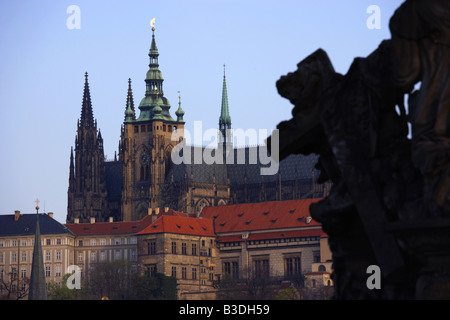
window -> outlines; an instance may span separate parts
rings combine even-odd
[[[79,252],[78,255],[78,261],[81,262],[83,261],[83,253]]]
[[[61,245],[62,244],[62,240],[63,239],[59,238],[57,240],[57,245]]]
[[[18,246],[17,245],[17,240],[12,240],[11,245],[14,247]]]
[[[176,273],[177,275],[176,268],[175,266],[172,266],[172,270],[170,271],[172,271],[171,275],[173,275],[171,276],[176,278]]]
[[[147,267],[148,275],[151,276],[155,276],[157,272],[157,266],[156,264],[152,264]]]
[[[96,239],[91,239],[90,244],[92,246],[96,246]]]
[[[116,260],[120,259],[120,250],[116,250],[115,253],[115,258]]]
[[[182,279],[187,279],[187,269],[186,267],[182,267]]]
[[[186,243],[182,243],[182,254],[185,255],[187,254]]]
[[[59,260],[57,261],[61,260],[61,251],[56,251],[56,260]]]
[[[172,244],[172,254],[176,254],[177,252],[177,246],[176,242],[173,241]]]
[[[81,247],[83,246],[83,240],[79,240],[78,244],[80,248]]]
[[[139,127],[138,126],[134,126],[134,133],[139,133]]]
[[[285,274],[289,276],[301,274],[301,261],[300,257],[288,257],[286,258],[285,259]]]
[[[318,270],[320,272],[326,272],[326,267],[323,265],[319,265]]]
[[[197,245],[196,244],[192,244],[192,255],[196,256],[197,254]]]
[[[229,274],[232,278],[237,279],[239,278],[239,266],[237,261],[226,261],[228,262],[224,262],[223,266],[224,274]]]
[[[12,253],[11,256],[11,262],[17,262],[17,253]]]
[[[192,268],[192,279],[195,280],[197,279],[197,268]]]
[[[258,260],[254,260],[253,264],[254,268],[254,273],[255,271],[256,276],[262,276],[269,275],[269,259],[256,259]]]
[[[22,240],[21,243],[22,246],[27,246],[27,241],[26,240]]]
[[[61,267],[62,266],[58,265],[56,266],[55,267],[55,276],[57,277],[61,277]]]
[[[50,277],[51,275],[51,268],[50,266],[46,266],[45,269],[45,275],[46,277]]]
[[[106,255],[104,251],[100,252],[100,259],[101,261],[105,261],[106,257]]]
[[[50,251],[46,251],[45,257],[46,255],[46,261],[50,261],[51,259],[51,255]]]
[[[131,260],[137,260],[137,258],[136,249],[132,249],[131,252]]]
[[[27,260],[27,256],[26,252],[22,252],[22,257],[21,261],[24,262],[28,261]]]
[[[115,245],[120,245],[121,243],[120,238],[116,238],[115,241]]]
[[[320,261],[320,251],[318,250],[314,251],[313,252],[313,262],[315,263],[319,263]]]
[[[0,253],[0,263],[3,263],[4,262],[3,253]]]
[[[51,239],[46,239],[46,245],[51,245]]]
[[[104,245],[102,246],[106,245],[106,239],[100,239],[100,245]]]
[[[26,278],[27,274],[27,272],[26,267],[21,267],[21,276],[22,280],[24,278]]]
[[[148,242],[148,254],[151,255],[155,255],[156,253],[156,242],[155,240]]]
[[[90,259],[90,261],[95,261],[96,259],[96,252],[91,252]]]

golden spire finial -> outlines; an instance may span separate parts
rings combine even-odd
[[[152,26],[152,31],[155,31],[155,18],[152,18],[151,23],[150,21],[151,28]]]

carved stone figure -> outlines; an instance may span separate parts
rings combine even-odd
[[[395,13],[390,22],[394,51],[393,56],[393,80],[396,85],[403,87],[405,91],[410,91],[416,83],[421,82],[421,88],[409,96],[409,111],[412,129],[412,159],[424,178],[424,199],[425,209],[424,214],[430,216],[450,216],[450,19],[450,3],[446,1],[436,1],[414,0],[405,2]]]
[[[450,223],[432,224],[424,228],[422,218],[427,217],[445,217],[449,215],[450,163],[449,135],[450,131],[450,52],[450,24],[446,18],[450,16],[450,5],[433,0],[428,8],[423,0],[411,0],[405,2],[396,12],[391,21],[392,39],[383,41],[370,56],[354,60],[347,74],[343,75],[336,73],[326,53],[319,49],[299,63],[296,71],[280,78],[277,84],[278,92],[293,104],[292,119],[280,123],[277,127],[280,131],[280,160],[291,154],[320,154],[316,167],[321,171],[318,183],[330,180],[334,183],[329,196],[310,208],[313,218],[321,222],[328,235],[334,263],[335,299],[392,299],[437,297],[436,290],[422,289],[444,278],[432,276],[439,267],[449,271],[443,260],[431,258],[430,246],[437,246],[440,255],[447,250],[446,258],[450,258],[450,239],[447,235]],[[367,285],[367,268],[371,265],[379,265],[383,276],[383,289],[371,290]],[[419,80],[423,87],[417,92],[410,93]],[[403,103],[405,94],[409,94],[408,112]],[[408,120],[412,126],[412,140],[408,136]],[[430,265],[430,261],[439,261],[442,265]],[[430,232],[435,235],[430,243]]]

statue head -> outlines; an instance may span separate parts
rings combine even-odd
[[[299,153],[308,154],[312,152],[318,152],[318,148],[325,143],[323,139],[323,130],[321,124],[321,114],[325,104],[329,103],[332,98],[326,100],[328,89],[336,90],[338,78],[343,76],[336,73],[325,51],[320,48],[299,63],[296,71],[281,77],[276,84],[279,94],[289,100],[294,106],[292,111],[293,119],[279,123],[277,127],[279,131],[279,159],[282,159],[293,153]],[[266,140],[269,147],[271,144],[271,136]]]
[[[321,92],[333,77],[336,73],[326,52],[322,49],[318,49],[313,53],[299,63],[298,63],[296,71],[281,77],[276,84],[279,94],[289,100],[296,107],[303,107],[307,108],[312,102],[314,104],[315,100],[319,99]]]

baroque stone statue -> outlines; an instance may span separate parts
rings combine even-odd
[[[390,21],[391,39],[383,41],[373,53],[364,58],[355,58],[347,74],[343,75],[335,71],[325,51],[319,49],[297,64],[297,70],[281,77],[277,83],[278,93],[293,104],[292,118],[278,124],[280,160],[291,154],[319,154],[319,159],[315,167],[320,170],[319,183],[331,180],[333,186],[328,196],[310,208],[313,218],[320,222],[329,237],[329,243],[333,256],[333,275],[336,299],[403,299],[450,298],[450,61],[450,3],[436,0],[406,0],[396,11]],[[382,272],[382,288],[374,289],[367,285],[368,266],[377,265]],[[266,141],[270,148],[271,137]],[[408,105],[403,104],[407,95]],[[420,89],[414,89],[420,83]]]

